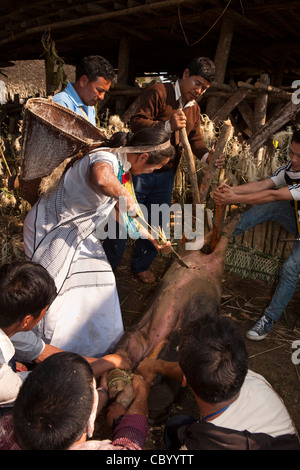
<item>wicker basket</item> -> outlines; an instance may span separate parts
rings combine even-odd
[[[32,204],[38,197],[37,189],[42,178],[52,173],[52,171],[66,159],[71,157],[79,158],[87,153],[91,150],[100,146],[104,139],[104,135],[93,125],[83,117],[72,111],[52,101],[52,99],[34,98],[28,100],[24,108],[21,156],[20,188],[22,197]]]

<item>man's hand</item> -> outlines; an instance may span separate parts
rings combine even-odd
[[[156,359],[148,358],[144,358],[140,363],[137,368],[137,373],[144,377],[145,380],[151,385],[154,379],[157,374],[155,368],[157,365],[157,361]]]
[[[225,161],[225,154],[223,153],[216,159],[215,164],[215,165],[218,169],[222,169],[224,165]],[[208,165],[211,160],[213,156],[215,150],[214,149],[210,150],[210,151],[206,161]]]
[[[234,203],[236,200],[236,194],[234,193],[234,189],[226,184],[221,184],[215,191],[213,195],[214,202],[218,205],[224,205]]]
[[[186,127],[186,116],[182,110],[181,109],[177,109],[173,114],[169,121],[170,123],[171,129],[173,132],[175,131]]]

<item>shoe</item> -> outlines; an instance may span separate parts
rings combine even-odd
[[[274,324],[273,320],[268,317],[264,314],[256,323],[253,328],[247,331],[246,336],[248,339],[256,341],[263,340],[268,334],[272,329]]]
[[[135,273],[136,277],[142,282],[147,284],[151,284],[151,283],[155,282],[155,277],[152,272],[153,271],[148,270],[143,272],[137,273]]]

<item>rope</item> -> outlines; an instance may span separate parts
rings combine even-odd
[[[224,14],[229,6],[231,2],[231,0],[229,0],[226,6],[223,11],[219,16],[217,19],[205,34],[200,38],[198,40],[191,44],[189,44],[182,24],[180,12],[180,3],[178,6],[178,16],[180,25],[185,39],[187,45],[190,47],[195,45],[203,39],[213,28],[221,18]]]
[[[110,375],[114,375],[114,376],[108,383],[108,387],[109,387],[116,382],[120,381],[120,380],[126,383],[130,383],[132,380],[133,373],[126,370],[122,370],[117,368],[115,370],[114,368]],[[121,375],[115,375],[116,372],[120,374]]]

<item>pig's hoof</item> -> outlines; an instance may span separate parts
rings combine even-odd
[[[148,270],[143,272],[137,273],[136,272],[136,277],[142,282],[147,284],[155,282],[155,277],[152,272],[153,271]]]
[[[117,402],[121,404],[126,408],[129,406],[133,399],[132,374],[131,370],[117,369],[113,369],[107,373],[107,379],[109,395],[110,398],[114,398]]]

